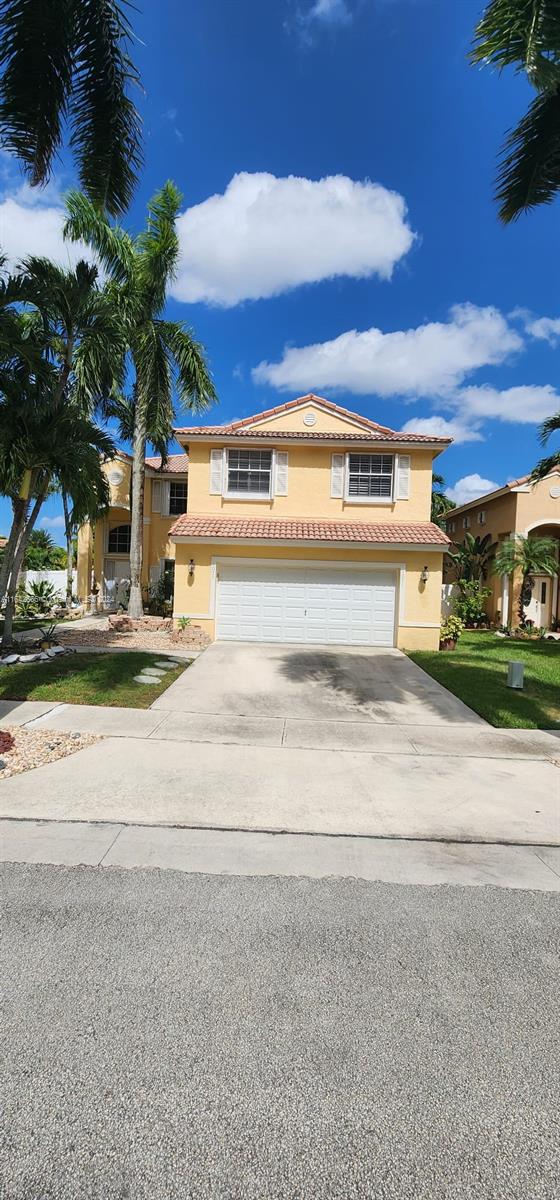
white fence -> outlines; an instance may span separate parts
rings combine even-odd
[[[30,570],[22,571],[20,577],[20,582],[26,586],[32,583],[46,581],[54,587],[60,598],[64,600],[66,596],[67,573],[64,568],[63,570]],[[73,591],[75,592],[77,577],[77,573],[74,568],[72,575],[73,579]]]
[[[459,594],[459,588],[456,582],[455,583],[442,584],[441,610],[442,618],[445,619],[452,614],[454,601]]]

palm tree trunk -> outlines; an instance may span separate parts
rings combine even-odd
[[[71,608],[73,592],[73,570],[72,537],[73,533],[70,518],[67,491],[63,489],[62,494],[65,529],[67,560],[66,602],[67,608]]]
[[[0,569],[0,607],[5,597],[14,559],[22,532],[24,528],[28,505],[28,501],[20,497],[12,498],[13,518],[9,536],[4,552]]]
[[[130,593],[128,607],[128,615],[133,618],[143,617],[142,584],[143,538],[145,461],[146,439],[146,418],[144,405],[137,401],[135,408],[133,440],[133,457],[131,491]]]
[[[11,571],[7,586],[6,602],[4,618],[3,633],[1,645],[3,650],[11,645],[13,633],[13,621],[15,613],[18,579],[28,541],[41,507],[46,497],[47,489],[36,498],[21,534],[13,560]]]

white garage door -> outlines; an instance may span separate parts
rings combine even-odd
[[[390,571],[363,571],[322,568],[316,569],[248,567],[222,564],[219,569],[217,593],[217,638],[223,640],[388,646],[394,645],[396,582],[395,573]]]

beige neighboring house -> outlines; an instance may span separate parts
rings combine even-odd
[[[483,537],[488,533],[492,541],[500,543],[509,538],[520,537],[547,537],[555,540],[557,558],[560,562],[560,470],[556,469],[538,483],[532,484],[529,476],[513,480],[504,487],[461,506],[450,512],[446,524],[446,531],[453,542],[463,542],[466,532]],[[540,575],[534,577],[530,602],[525,605],[525,615],[538,627],[555,628],[560,616],[558,573],[555,577]],[[520,577],[503,577],[489,574],[487,585],[492,588],[492,595],[488,601],[487,612],[490,618],[505,625],[515,625],[518,620]]]
[[[100,589],[99,606],[109,610],[125,603],[130,573],[129,557],[131,528],[130,497],[132,457],[121,451],[117,457],[104,465],[110,488],[110,506],[105,517],[97,522],[94,529],[89,523],[81,528],[78,535],[78,554],[77,587],[79,599],[85,603],[89,599],[93,579]],[[169,595],[173,595],[175,548],[169,537],[169,530],[174,521],[187,510],[188,458],[186,453],[169,455],[165,468],[161,471],[161,458],[147,457],[144,501],[143,584],[146,588],[165,574],[169,582]]]

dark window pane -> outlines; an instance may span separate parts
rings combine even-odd
[[[109,531],[108,540],[108,553],[128,554],[130,550],[131,528],[129,524],[124,524],[113,528]]]
[[[170,488],[169,511],[170,515],[178,515],[187,511],[187,485],[185,481],[179,482],[170,482]]]

